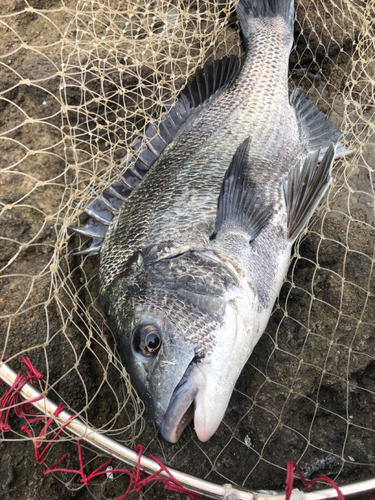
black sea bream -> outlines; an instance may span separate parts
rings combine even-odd
[[[237,379],[265,328],[288,267],[293,242],[306,224],[330,183],[331,166],[338,149],[339,132],[305,96],[296,90],[290,96],[288,90],[288,60],[293,41],[294,6],[292,0],[241,0],[237,9],[247,54],[241,68],[237,58],[226,58],[198,71],[194,81],[185,87],[176,103],[158,125],[150,124],[143,140],[133,144],[134,158],[130,169],[105,192],[103,198],[92,203],[87,211],[94,218],[79,232],[93,237],[93,244],[85,253],[100,253],[100,299],[134,385],[165,439],[175,443],[192,418],[198,439],[206,441],[213,435],[222,420]],[[131,192],[137,178],[143,179]]]

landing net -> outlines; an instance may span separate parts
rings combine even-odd
[[[218,484],[231,483],[254,489],[283,489],[288,459],[295,461],[307,479],[325,474],[341,485],[373,477],[375,462],[375,249],[375,106],[375,7],[373,2],[298,0],[296,7],[295,42],[290,61],[290,85],[301,87],[342,131],[346,147],[355,153],[335,163],[333,185],[294,250],[291,266],[267,328],[238,381],[222,425],[208,444],[199,442],[189,427],[175,446],[163,441],[132,387],[98,301],[98,257],[72,256],[73,252],[87,247],[87,242],[67,229],[72,225],[85,225],[84,208],[110,184],[111,176],[151,118],[155,119],[163,113],[165,100],[176,97],[182,85],[208,60],[243,52],[236,15],[229,2],[162,0],[149,1],[85,0],[55,0],[50,2],[13,0],[0,5],[0,272],[0,354],[16,370],[22,369],[21,355],[27,356],[45,379],[36,383],[42,391],[47,383],[49,397],[98,431],[132,448],[139,443],[169,466]],[[112,481],[110,475],[99,476],[86,487],[77,475],[58,473],[42,476],[29,435],[20,428],[25,424],[11,412],[9,418],[10,431],[1,433],[0,467],[4,494],[65,498],[69,489],[79,498],[111,498],[126,490],[127,477]],[[48,449],[45,459],[48,468],[65,454],[72,470],[78,467],[76,438],[64,430]],[[82,445],[83,466],[92,471],[108,457]],[[144,499],[171,497],[159,487],[153,485],[142,494]],[[58,428],[55,424],[47,429],[42,446],[52,440]],[[29,425],[36,437],[42,429],[44,421]]]

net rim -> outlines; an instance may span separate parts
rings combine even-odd
[[[27,382],[19,392],[24,399],[49,418],[53,418],[55,422],[90,445],[132,467],[137,465],[139,456],[135,451],[100,433],[86,425],[73,415],[64,410],[58,416],[54,415],[58,407],[51,399],[46,396],[47,391],[43,394]],[[183,486],[209,498],[220,500],[285,500],[285,491],[255,491],[236,487],[229,484],[219,485],[170,468],[169,471]],[[339,487],[341,491],[346,498],[362,494],[370,493],[375,491],[375,478],[368,480],[353,483]],[[327,488],[312,492],[303,492],[295,488],[292,493],[292,499],[297,500],[318,500],[333,499],[337,497],[337,491],[333,488]],[[15,381],[18,374],[3,360],[0,364],[0,379],[11,387]],[[160,469],[160,465],[149,457],[142,456],[140,460],[140,469],[149,474],[157,473]],[[161,470],[160,475],[167,476],[165,472]]]

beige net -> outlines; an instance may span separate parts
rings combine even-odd
[[[98,257],[72,256],[73,252],[88,245],[67,227],[85,224],[84,207],[107,186],[134,139],[140,136],[146,124],[164,112],[164,100],[177,96],[180,88],[206,60],[243,53],[238,24],[231,3],[196,0],[129,0],[35,1],[8,0],[0,6],[0,164],[0,270],[0,354],[17,370],[21,368],[20,355],[26,355],[44,376],[49,396],[101,432],[131,447],[139,443],[170,466],[217,483],[231,482],[253,489],[283,489],[287,459],[296,461],[307,478],[325,474],[341,484],[373,477],[375,464],[375,252],[375,106],[375,4],[350,0],[299,0],[296,6],[295,43],[290,62],[291,83],[302,88],[343,132],[346,146],[356,152],[335,164],[334,183],[310,225],[296,244],[290,270],[266,331],[240,377],[222,425],[208,444],[199,442],[189,427],[175,446],[162,440],[131,385],[98,302]],[[44,477],[35,463],[33,445],[12,412],[9,420],[12,430],[1,434],[0,474],[4,498],[96,498],[111,498],[124,492],[127,479],[102,476],[86,488],[77,475],[58,473]],[[63,431],[45,455],[49,466],[66,453],[69,469],[78,467],[76,439]],[[83,447],[84,470],[93,470],[107,459],[99,453]],[[173,498],[156,485],[142,493],[142,498]],[[57,427],[48,428],[43,446],[54,437]],[[45,422],[38,422],[29,427],[37,437]]]

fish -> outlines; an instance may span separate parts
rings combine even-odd
[[[85,227],[72,229],[93,239],[91,245],[80,253],[100,255],[99,282],[100,301],[119,347],[123,361],[134,386],[164,438],[174,444],[192,420],[197,438],[205,443],[215,433],[223,418],[238,377],[264,331],[288,269],[293,243],[304,228],[330,185],[332,165],[336,157],[345,154],[340,132],[299,89],[290,93],[288,83],[288,61],[293,42],[294,5],[292,0],[240,0],[236,8],[245,47],[245,56],[242,62],[234,56],[226,57],[198,70],[193,80],[182,89],[177,100],[160,119],[151,121],[143,136],[134,141],[131,152],[117,171],[115,181],[85,209],[91,218]]]

